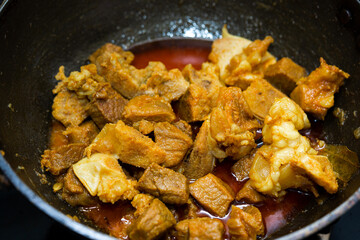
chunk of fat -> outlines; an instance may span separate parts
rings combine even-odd
[[[220,78],[223,79],[226,73],[226,66],[229,65],[230,61],[234,56],[242,53],[244,48],[246,48],[252,41],[248,39],[230,34],[227,29],[225,24],[222,30],[222,38],[214,41],[212,47],[212,51],[209,56],[209,60],[218,65],[220,72]],[[276,59],[268,52],[264,55],[263,60],[266,61],[270,59]]]
[[[324,188],[328,193],[336,193],[338,186],[334,172],[327,157],[318,155],[317,151],[310,146],[310,139],[300,135],[299,130],[310,125],[306,115],[300,107],[287,97],[280,99],[276,99],[270,110],[268,115],[265,119],[263,131],[263,137],[265,145],[260,148],[256,153],[254,159],[249,175],[252,187],[262,193],[278,197],[284,195],[287,188],[299,188],[312,191],[316,197],[318,195],[310,179]]]
[[[85,158],[73,165],[74,173],[92,196],[98,196],[101,201],[114,203],[118,200],[131,200],[139,192],[135,189],[136,181],[128,179],[122,169],[117,160],[114,156],[107,154],[97,153]]]

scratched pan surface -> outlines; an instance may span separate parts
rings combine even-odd
[[[115,1],[29,1],[9,1],[3,9],[0,18],[0,148],[6,153],[4,158],[0,156],[0,166],[17,188],[31,201],[50,216],[82,235],[96,239],[106,239],[110,237],[89,227],[91,223],[80,224],[71,220],[64,214],[77,215],[77,210],[69,206],[55,196],[49,185],[41,184],[38,174],[41,173],[39,159],[48,142],[51,113],[52,96],[51,90],[56,83],[54,77],[60,65],[66,66],[67,71],[77,70],[84,63],[89,54],[106,42],[111,42],[127,48],[139,42],[162,38],[186,37],[211,40],[220,37],[222,24],[227,24],[230,32],[253,40],[270,34],[276,40],[269,50],[278,58],[288,56],[310,71],[318,66],[320,56],[351,74],[350,78],[335,97],[336,106],[343,108],[349,114],[344,126],[339,126],[336,120],[328,113],[324,130],[327,142],[347,145],[351,149],[360,153],[360,141],[354,139],[353,130],[360,125],[360,118],[353,115],[354,111],[360,112],[360,81],[359,52],[356,48],[352,33],[342,27],[337,18],[338,4],[334,1],[265,1],[261,2],[243,1]],[[328,201],[309,212],[302,213],[285,227],[271,237],[273,238],[296,239],[302,238],[322,228],[337,218],[350,208],[359,198],[360,174],[349,183],[346,190],[331,197]]]

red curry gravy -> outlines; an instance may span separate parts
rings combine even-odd
[[[277,200],[269,197],[266,201],[255,205],[261,211],[266,231],[266,237],[275,232],[285,225],[298,213],[304,210],[315,199],[312,195],[293,190],[290,190],[282,200]],[[149,61],[162,61],[168,69],[177,68],[182,69],[185,65],[190,63],[197,69],[201,69],[201,64],[207,60],[211,49],[207,48],[191,47],[161,46],[163,47],[148,49],[135,53],[135,58],[132,64],[138,68],[142,68],[146,67]],[[120,201],[114,204],[108,204],[102,203],[99,205],[91,207],[82,207],[80,210],[98,226],[109,232],[116,237],[123,239],[128,239],[127,236],[120,234],[122,229],[131,223],[134,218],[132,214],[135,210],[129,202],[122,202]],[[241,188],[245,184],[246,180],[241,182],[237,180],[235,176],[231,171],[231,167],[235,162],[231,160],[224,160],[215,167],[213,174],[221,179],[228,184],[237,193]],[[305,136],[309,137],[312,143],[321,135],[322,129],[322,122],[316,122],[312,121],[312,128],[301,132]],[[226,231],[224,237],[226,239],[230,239],[230,237],[226,223],[229,217],[230,209],[228,214],[223,219],[213,215],[197,204],[199,208],[198,217],[205,217],[218,218],[224,223]],[[259,147],[263,144],[261,138],[261,129],[257,132],[256,141]],[[192,127],[196,134],[201,124],[195,122]],[[247,203],[234,201],[233,205],[242,206],[247,205]],[[182,216],[182,209],[178,209],[176,215]]]

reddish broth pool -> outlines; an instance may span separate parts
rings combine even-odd
[[[146,67],[149,61],[160,61],[164,63],[167,69],[178,68],[182,70],[184,66],[190,63],[197,69],[201,69],[201,64],[206,61],[211,50],[209,47],[175,46],[172,44],[168,48],[164,43],[163,46],[145,50],[135,53],[135,58],[132,64],[138,68],[142,68]],[[306,209],[309,204],[314,201],[314,197],[310,194],[303,193],[299,191],[290,190],[282,200],[278,200],[270,198],[263,202],[255,205],[261,211],[266,231],[266,237],[275,232],[285,225],[298,213]],[[122,202],[120,201],[112,205],[101,203],[99,205],[91,207],[82,207],[80,210],[98,226],[118,238],[127,239],[127,237],[117,234],[122,229],[130,224],[134,217],[131,216],[135,209],[131,205],[129,202]],[[237,193],[247,180],[239,182],[231,171],[231,167],[235,162],[230,159],[226,159],[215,167],[213,174],[220,178],[229,185]],[[226,223],[229,217],[230,209],[228,214],[223,219],[213,215],[197,204],[199,208],[198,217],[208,217],[220,219],[225,225],[225,239],[230,239]],[[321,136],[322,128],[322,124],[318,122],[310,129],[302,131],[302,134],[307,136],[312,140]],[[262,144],[260,128],[256,136],[256,141],[259,148]],[[196,134],[201,124],[195,123],[191,126]],[[244,206],[249,203],[235,201],[232,205]],[[178,209],[176,215],[181,216],[183,213],[183,209]]]

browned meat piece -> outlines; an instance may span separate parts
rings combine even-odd
[[[185,121],[184,120],[180,120],[174,123],[172,124],[183,132],[187,134],[191,139],[193,134],[192,130],[191,125]]]
[[[65,172],[71,165],[77,162],[82,159],[84,151],[87,145],[79,143],[71,144],[61,146],[54,149],[49,150],[45,150],[42,156],[41,164],[46,170],[51,172],[54,175],[58,175]]]
[[[219,90],[222,85],[219,80],[219,76],[218,70],[215,65],[208,63],[204,63],[201,70],[197,71],[191,65],[187,65],[183,70],[183,74],[186,79],[191,83],[188,90],[185,94],[180,100],[179,105],[179,117],[189,122],[198,121],[202,121],[206,119],[210,112],[212,107],[216,106],[216,101],[218,96]]]
[[[144,240],[151,240],[159,237],[163,234],[174,225],[176,224],[176,220],[164,203],[157,199],[154,199],[149,206],[127,229],[128,233],[129,239]]]
[[[86,150],[87,157],[90,157],[92,153],[97,152],[111,154],[123,162],[138,167],[147,168],[152,162],[160,164],[165,160],[166,155],[165,151],[155,144],[149,137],[145,136],[135,129],[126,125],[120,119],[117,124],[107,124],[105,126]]]
[[[199,121],[203,121],[207,117],[211,110],[209,98],[208,100],[207,95],[207,91],[202,87],[195,84],[190,84],[188,90],[185,94],[180,100],[178,111],[180,117],[186,121],[190,122]]]
[[[222,240],[224,232],[224,226],[222,222],[218,219],[212,219],[204,217],[202,218],[188,219],[178,222],[175,227],[176,231],[176,239],[181,240]]]
[[[287,96],[278,90],[265,80],[261,79],[257,79],[259,80],[253,82],[243,93],[246,100],[251,110],[258,119],[263,120],[268,113],[270,108],[274,102],[276,98],[282,98]]]
[[[100,75],[104,76],[111,85],[124,96],[130,99],[137,95],[147,94],[148,95],[159,95],[168,101],[177,100],[184,94],[188,87],[188,81],[187,83],[178,69],[173,69],[167,72],[165,65],[160,62],[150,62],[146,68],[142,69],[137,69],[130,64],[134,57],[132,53],[124,51],[119,47],[111,44],[106,44],[92,55],[91,55],[90,60],[97,65]]]
[[[247,181],[237,194],[236,196],[236,200],[241,201],[239,200],[244,200],[248,202],[249,203],[256,203],[261,202],[265,200],[265,197],[259,193],[253,188],[251,186],[251,182],[249,181]]]
[[[274,86],[286,94],[289,95],[293,90],[296,86],[297,81],[301,78],[306,77],[307,73],[306,74],[306,69],[302,67],[294,62],[289,58],[283,58],[274,64],[269,66],[266,70],[264,76],[265,79]]]
[[[250,153],[251,150],[256,147],[254,138],[255,136],[255,130],[259,128],[260,126],[258,122],[254,117],[244,97],[240,88],[234,87],[225,88],[225,87],[220,90],[218,102],[218,106],[214,108],[210,116],[210,133],[211,137],[210,140],[212,152],[216,158],[224,158],[230,156],[234,159],[237,160]]]
[[[240,207],[234,206],[232,208],[229,219],[227,223],[229,228],[229,232],[232,240],[256,240],[256,235],[264,235],[264,226],[262,221],[262,217],[260,211],[255,207],[250,205],[245,207],[241,209]]]
[[[146,135],[147,135],[154,131],[154,126],[155,124],[156,123],[145,120],[141,120],[137,122],[135,122],[133,123],[133,127],[143,134]]]
[[[184,174],[187,178],[192,179],[197,179],[209,173],[213,170],[215,162],[215,158],[212,154],[207,141],[209,132],[209,121],[205,121],[202,125],[194,143],[193,149],[188,159],[183,162]]]
[[[248,178],[249,176],[250,169],[253,161],[253,155],[249,155],[242,158],[233,165],[231,169],[232,173],[234,174],[238,181],[242,181]]]
[[[146,169],[143,175],[139,180],[138,185],[139,189],[151,194],[166,203],[173,204],[184,204],[188,201],[189,195],[189,189],[188,182],[185,176],[170,169],[162,167],[157,164],[153,163]]]
[[[77,126],[86,119],[88,115],[86,109],[89,101],[85,98],[80,98],[73,92],[64,90],[55,95],[54,102],[52,106],[53,111],[52,112],[53,117],[64,125],[67,126]]]
[[[197,212],[198,213],[200,209],[199,208],[194,202],[193,198],[191,197],[190,196],[185,209],[184,216],[183,220],[184,219],[190,219],[197,218],[198,216]]]
[[[95,205],[97,202],[97,198],[91,196],[84,186],[81,183],[76,176],[73,171],[73,170],[72,166],[67,172],[63,180],[63,190],[61,196],[63,199],[67,201],[70,205],[75,206],[88,206]]]
[[[137,217],[138,217],[143,214],[148,207],[149,207],[151,203],[154,199],[154,197],[148,194],[144,194],[140,193],[135,196],[131,202],[131,205],[137,210],[134,212],[134,216]]]
[[[53,119],[51,129],[50,139],[50,143],[49,145],[50,149],[53,149],[61,146],[66,145],[69,143],[68,137],[62,133],[65,131],[65,127],[59,122]]]
[[[120,94],[113,89],[109,83],[105,82],[104,78],[98,75],[96,67],[93,63],[82,67],[80,72],[75,71],[71,73],[69,77],[66,77],[64,71],[64,66],[60,67],[59,72],[56,76],[56,79],[61,81],[53,91],[55,94],[65,88],[74,91],[79,96],[84,98],[86,97],[91,101],[87,108],[87,112],[101,129],[106,123],[115,123],[121,119],[124,106],[127,104],[127,100],[123,98]]]
[[[177,100],[185,93],[189,86],[189,84],[184,78],[180,71],[177,69],[173,69],[167,72],[165,68],[163,71],[153,71],[151,75],[147,80],[146,84],[140,85],[140,93],[150,95],[158,95],[162,97],[167,101],[171,102],[172,101]],[[148,67],[143,70],[145,70],[151,66],[151,64],[157,64],[153,62],[154,63],[149,63]]]
[[[121,57],[122,58],[118,59],[120,62],[129,64],[133,61],[134,57],[134,55],[129,51],[124,51],[121,47],[110,43],[106,43],[100,48],[95,51],[89,58],[89,60],[93,63],[98,63],[99,65],[100,59],[98,61],[98,58],[104,55],[111,55],[111,53],[118,53]],[[96,66],[99,68],[100,70],[100,66]]]
[[[235,195],[230,186],[225,183],[221,179],[210,173],[203,177],[190,184],[190,192],[193,197],[207,210],[221,217],[225,216],[228,210],[230,204],[234,199]]]
[[[92,97],[91,101],[87,110],[89,114],[94,121],[100,129],[107,123],[116,123],[117,121],[122,119],[122,115],[124,108],[128,101],[124,98],[109,85],[104,85],[104,87],[97,91]]]
[[[167,122],[162,122],[156,124],[154,129],[155,141],[158,146],[163,149],[166,153],[165,161],[163,162],[163,166],[168,167],[175,166],[181,162],[186,154],[193,143],[192,139],[185,133],[173,125]]]
[[[138,96],[130,100],[124,109],[123,115],[126,120],[130,122],[135,122],[139,121],[144,120],[159,122],[170,122],[175,120],[175,115],[170,104],[161,97],[157,96],[153,96],[141,95],[143,96]]]
[[[334,105],[334,95],[339,89],[343,84],[345,78],[348,78],[350,75],[344,72],[337,67],[336,66],[328,65],[324,59],[320,57],[320,66],[312,72],[310,74],[308,77],[300,79],[297,83],[298,85],[290,95],[293,100],[300,105],[300,106],[304,111],[312,113],[315,116],[323,120],[326,114],[328,109]]]
[[[82,143],[86,145],[89,145],[93,140],[99,132],[99,130],[93,121],[90,120],[85,122],[78,126],[71,126],[67,127],[63,134],[66,135],[69,140],[70,143]]]

